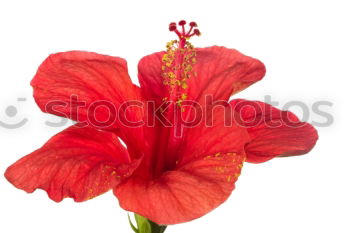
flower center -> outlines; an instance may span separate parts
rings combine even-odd
[[[196,51],[193,45],[188,41],[191,37],[200,35],[200,32],[197,28],[197,24],[194,22],[189,23],[189,30],[186,30],[186,22],[183,20],[178,23],[169,23],[169,30],[176,33],[178,40],[173,40],[167,43],[165,52],[162,58],[162,72],[163,83],[168,90],[166,96],[164,96],[163,101],[169,104],[164,113],[168,120],[173,123],[173,127],[162,127],[158,135],[159,139],[159,146],[157,146],[154,158],[155,163],[154,172],[154,177],[158,177],[165,171],[171,170],[175,166],[178,159],[177,149],[179,144],[181,141],[181,137],[175,137],[175,130],[177,130],[180,125],[180,121],[182,114],[186,114],[184,101],[188,98],[189,89],[188,80],[196,75],[193,66],[196,62]],[[177,111],[178,108],[182,111]]]
[[[163,82],[169,89],[169,96],[164,98],[164,101],[168,100],[173,101],[179,106],[181,106],[183,101],[187,99],[187,93],[186,89],[188,88],[187,80],[193,76],[196,76],[196,74],[193,70],[193,66],[196,62],[196,52],[193,45],[189,41],[190,38],[196,35],[199,36],[201,32],[197,29],[197,25],[194,21],[189,24],[190,28],[187,32],[185,26],[187,21],[181,20],[178,24],[174,23],[170,23],[169,30],[175,32],[179,39],[168,42],[166,48],[167,48],[166,52],[163,56],[162,61],[163,62],[162,69]],[[180,31],[178,28],[179,25]]]

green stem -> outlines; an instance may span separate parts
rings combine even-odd
[[[139,215],[136,214],[134,215],[137,226],[138,227],[134,226],[134,225],[131,220],[129,215],[128,214],[129,222],[131,227],[135,233],[164,233],[167,227],[168,226],[163,225],[159,225],[155,223],[150,220]]]

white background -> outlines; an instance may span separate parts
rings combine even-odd
[[[0,6],[0,121],[14,123],[28,117],[28,123],[16,130],[0,128],[0,233],[67,233],[74,232],[95,233],[132,232],[128,225],[126,212],[119,207],[116,199],[111,192],[86,202],[78,204],[69,199],[57,204],[50,200],[42,190],[30,195],[13,187],[2,175],[7,167],[21,157],[38,148],[53,135],[66,127],[54,128],[44,125],[45,120],[59,120],[41,112],[32,99],[32,90],[29,84],[39,65],[50,53],[71,50],[85,50],[127,58],[132,79],[137,83],[136,72],[137,61],[143,56],[164,49],[165,43],[176,37],[168,31],[168,23],[182,19],[197,21],[204,35],[191,41],[198,47],[221,45],[237,49],[264,62],[267,68],[266,78],[238,95],[243,98],[261,100],[267,95],[280,102],[280,107],[289,101],[296,100],[305,102],[310,108],[314,102],[324,100],[333,102],[333,106],[322,108],[334,116],[334,124],[325,128],[318,128],[320,139],[312,152],[305,156],[275,160],[259,165],[247,164],[230,199],[217,209],[205,216],[192,222],[169,227],[168,233],[183,232],[233,232],[240,233],[267,232],[271,233],[350,232],[350,206],[349,169],[350,163],[348,125],[349,117],[350,43],[350,8],[347,1],[299,1],[258,1],[149,1],[62,1],[1,1]],[[5,113],[5,109],[11,105],[17,106],[18,114],[10,119]],[[309,121],[325,121],[322,117],[311,114]],[[26,102],[17,102],[18,97],[28,98]],[[301,114],[296,106],[296,113]]]

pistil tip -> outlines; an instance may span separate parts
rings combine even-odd
[[[190,22],[189,25],[190,26],[188,30],[186,30],[185,24],[186,26],[186,21],[184,20],[180,20],[177,25],[175,22],[171,22],[169,25],[169,31],[174,32],[176,33],[180,40],[181,41],[185,41],[196,35],[197,36],[201,35],[200,31],[196,28],[198,27],[196,22]],[[180,25],[180,30],[178,30],[178,25]]]
[[[198,26],[196,22],[191,22],[189,25],[192,27],[197,27]]]
[[[195,35],[200,36],[201,34],[201,32],[197,29],[196,29],[193,31]]]
[[[186,22],[185,20],[181,20],[181,22],[180,20],[178,24],[181,26],[183,26],[187,23]]]
[[[175,23],[171,23],[169,26],[169,31],[174,31],[178,28],[177,27]]]

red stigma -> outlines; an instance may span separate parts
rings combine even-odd
[[[195,22],[190,22],[189,25],[190,26],[189,30],[186,31],[185,24],[186,26],[186,21],[184,20],[182,20],[178,22],[179,27],[180,25],[180,30],[178,30],[177,24],[173,22],[169,24],[169,31],[174,31],[178,36],[180,40],[185,40],[190,38],[195,35],[199,36],[201,34],[199,30],[193,28],[197,27],[197,23]]]
[[[189,25],[192,27],[197,27],[197,23],[195,22],[191,22]]]
[[[177,28],[176,24],[172,24],[172,22],[169,26],[169,31],[175,31]]]
[[[186,22],[185,20],[181,20],[181,22],[180,20],[178,24],[181,26],[183,26],[187,23]]]
[[[197,29],[195,29],[193,33],[198,36],[202,35],[201,34],[199,30]]]

